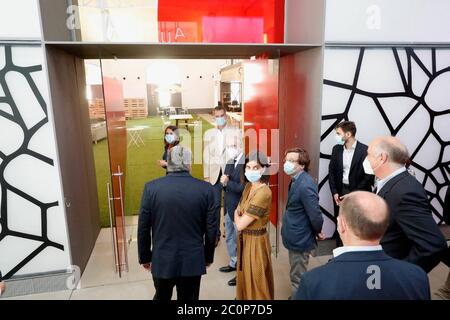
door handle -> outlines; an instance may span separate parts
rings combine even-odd
[[[128,272],[129,268],[128,261],[128,257],[126,235],[125,217],[124,210],[123,194],[122,183],[123,172],[121,172],[121,169],[119,165],[118,167],[118,171],[117,173],[113,173],[113,177],[114,176],[118,177],[119,183],[119,197],[115,200],[120,200],[121,209],[122,225],[122,231],[123,241],[122,243],[125,261],[124,265],[127,272]]]
[[[112,251],[113,255],[113,264],[115,272],[117,273],[118,269],[118,256],[116,253],[117,248],[116,246],[115,229],[113,221],[113,216],[112,212],[111,201],[114,201],[114,198],[112,197],[111,190],[111,186],[109,182],[107,184],[107,193],[108,203],[109,217],[111,232]]]

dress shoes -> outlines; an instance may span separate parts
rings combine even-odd
[[[222,267],[218,270],[221,272],[227,273],[231,272],[236,271],[236,268],[234,268],[228,265],[229,266]]]

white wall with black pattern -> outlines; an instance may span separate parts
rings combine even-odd
[[[444,196],[450,181],[450,49],[440,48],[410,48],[394,47],[388,48],[326,47],[324,58],[324,75],[322,113],[320,171],[319,176],[320,202],[325,218],[324,232],[329,236],[333,234],[335,227],[332,198],[328,182],[328,166],[332,148],[335,143],[334,136],[334,126],[344,120],[355,121],[357,126],[357,139],[366,144],[379,135],[394,135],[400,138],[407,146],[412,158],[412,167],[418,180],[423,184],[429,197],[434,217],[437,223],[442,223],[442,208]]]
[[[41,46],[0,45],[0,269],[5,278],[65,270],[70,266],[70,260],[65,212],[63,205],[59,167],[56,154],[56,143],[52,118],[48,105],[48,91],[46,75],[43,69],[43,51]]]

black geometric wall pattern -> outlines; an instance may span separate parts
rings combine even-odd
[[[45,95],[46,91],[45,75],[42,71],[42,49],[38,46],[0,46],[0,270],[6,279],[16,275],[25,275],[66,269],[69,264],[69,257],[67,247],[67,236],[64,213],[61,204],[61,191],[58,170],[55,164],[55,142],[53,129],[49,122],[49,117]]]
[[[320,169],[320,179],[319,184],[322,211],[327,219],[325,224],[326,234],[331,235],[336,228],[331,195],[328,182],[328,166],[332,148],[335,143],[334,138],[336,124],[344,120],[355,121],[358,129],[357,139],[365,143],[380,135],[394,135],[400,138],[407,146],[412,158],[412,168],[416,177],[423,185],[429,197],[436,223],[442,223],[442,209],[444,196],[450,181],[450,49],[438,48],[333,48],[329,47],[325,50]]]

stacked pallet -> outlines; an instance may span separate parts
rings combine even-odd
[[[142,99],[139,98],[135,99],[124,99],[125,112],[127,120],[128,119],[134,119],[145,118],[148,116],[148,112],[147,103],[145,99]]]
[[[105,119],[105,110],[104,103],[103,99],[92,99],[94,100],[89,100],[89,114],[91,119]]]

